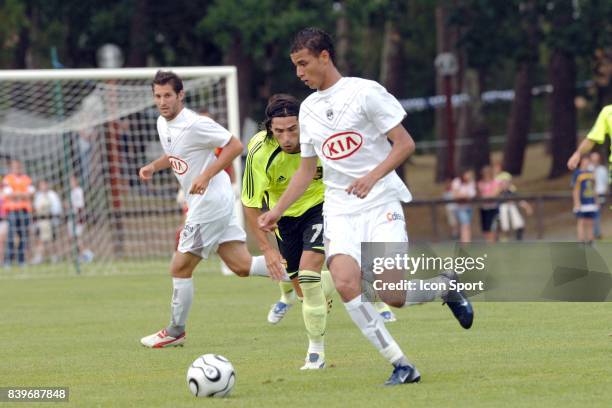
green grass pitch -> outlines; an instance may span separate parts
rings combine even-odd
[[[612,396],[612,303],[475,303],[475,326],[469,331],[462,330],[446,308],[437,303],[398,310],[398,322],[388,325],[391,332],[423,376],[420,384],[389,388],[380,386],[390,373],[390,367],[353,326],[338,298],[329,317],[326,356],[328,368],[318,372],[300,372],[307,344],[299,306],[294,307],[280,324],[271,327],[266,320],[267,311],[278,295],[277,286],[267,279],[226,277],[217,272],[219,261],[213,260],[201,265],[195,275],[196,294],[189,321],[186,347],[158,350],[144,349],[138,339],[163,327],[169,319],[171,282],[166,273],[166,262],[151,262],[142,270],[126,274],[85,276],[55,275],[49,276],[23,271],[5,272],[0,281],[0,326],[2,331],[0,353],[0,386],[69,386],[71,407],[162,407],[221,406],[225,407],[432,406],[590,406],[609,406]],[[189,393],[185,378],[187,366],[203,353],[219,353],[233,361],[238,379],[232,396],[226,399],[197,399]],[[29,405],[0,403],[4,407]]]

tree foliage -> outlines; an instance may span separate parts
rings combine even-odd
[[[608,0],[338,0],[334,1],[322,0],[175,0],[169,3],[150,0],[5,0],[0,3],[0,67],[50,68],[50,48],[57,47],[61,62],[68,68],[96,67],[96,50],[105,43],[115,43],[121,47],[126,61],[137,53],[135,60],[158,66],[221,65],[232,55],[244,59],[248,82],[242,84],[243,108],[259,119],[266,97],[272,93],[288,92],[302,98],[311,91],[298,81],[288,55],[291,40],[298,30],[307,26],[318,26],[335,35],[338,19],[342,16],[347,41],[345,74],[380,80],[383,54],[386,27],[401,37],[400,48],[394,50],[394,55],[401,54],[401,64],[395,64],[394,88],[397,98],[428,96],[436,92],[436,75],[433,63],[436,53],[435,8],[443,3],[451,15],[446,23],[459,31],[457,46],[465,56],[466,68],[473,68],[485,76],[484,89],[511,87],[522,63],[528,60],[530,80],[541,83],[548,80],[548,65],[553,52],[565,53],[576,63],[578,82],[592,77],[592,57],[595,50],[610,48],[612,36],[612,3]],[[417,141],[433,137],[433,110],[409,115],[407,126]],[[504,133],[510,106],[484,108],[484,117],[493,134]],[[539,102],[535,103],[532,130],[548,130],[550,126],[548,106]],[[538,28],[538,45],[534,47],[524,27],[527,20]],[[570,18],[562,21],[558,17],[569,12]],[[142,22],[142,29],[134,30],[134,23]]]

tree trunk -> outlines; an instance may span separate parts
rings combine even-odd
[[[340,9],[336,23],[336,65],[339,71],[344,75],[349,75],[350,69],[348,62],[348,51],[350,47],[349,28],[349,21],[346,12],[346,7],[341,0],[340,3]]]
[[[465,132],[463,135],[464,144],[459,148],[460,153],[459,172],[472,167],[478,175],[482,167],[490,163],[489,130],[486,124],[482,110],[482,102],[481,97],[484,80],[484,73],[471,69],[467,69],[464,78],[464,93],[469,94],[470,101],[466,109],[467,110]]]
[[[528,0],[521,12],[521,24],[526,34],[526,45],[520,44],[521,47],[526,47],[526,52],[517,62],[517,69],[514,81],[514,97],[507,126],[507,136],[502,167],[506,171],[514,175],[521,175],[523,166],[525,152],[528,142],[528,138],[531,122],[533,74],[538,56],[539,28],[536,0]]]
[[[434,121],[436,140],[443,145],[437,147],[436,156],[436,166],[435,181],[440,182],[453,176],[448,173],[446,168],[448,159],[448,149],[446,145],[447,137],[447,131],[445,123],[445,113],[443,109],[436,109],[435,114],[435,123]],[[447,28],[445,24],[446,16],[446,7],[438,5],[435,10],[436,32],[436,48],[438,54],[448,49],[447,40]],[[442,76],[436,75],[436,94],[440,95],[444,94],[444,81]]]
[[[24,25],[19,32],[19,38],[15,50],[13,60],[12,69],[27,69],[27,56],[29,51],[30,45],[30,39],[29,28]]]
[[[148,0],[136,0],[135,9],[131,19],[130,44],[130,48],[126,66],[131,67],[146,67],[147,57],[147,28],[148,24],[147,19]]]
[[[384,32],[380,74],[380,82],[389,92],[397,98],[401,97],[403,93],[403,58],[401,36],[396,22],[391,18],[386,20]],[[406,161],[395,170],[400,177],[405,183],[405,169]]]
[[[274,61],[278,61],[279,48],[278,44],[274,43],[266,46],[266,60],[262,63],[263,79],[263,83],[260,88],[258,93],[258,97],[266,101],[272,96],[273,88],[276,81],[274,74]]]
[[[253,65],[251,58],[246,55],[242,48],[242,42],[239,34],[235,34],[232,40],[232,43],[224,57],[224,63],[228,65],[233,65],[237,67],[239,103],[239,112],[240,124],[241,130],[244,123],[244,119],[250,115],[250,108],[252,104],[251,88],[252,78],[251,74]]]
[[[458,52],[456,45],[457,39],[459,34],[457,29],[448,27],[446,22],[447,18],[447,6],[441,5],[436,7],[435,15],[436,25],[436,44],[437,54],[444,52],[453,52],[457,58],[459,65],[459,70],[451,82],[452,83],[453,93],[459,93],[456,91],[462,89],[465,61],[462,53]],[[434,121],[436,139],[440,144],[436,153],[436,166],[435,181],[440,182],[453,177],[456,169],[447,170],[448,152],[447,142],[448,140],[449,129],[447,129],[446,112],[445,108],[442,107],[435,110],[435,123]],[[453,124],[456,130],[456,139],[462,135],[458,128],[464,128],[466,117],[466,110],[461,108],[453,110]],[[436,95],[445,95],[444,78],[440,75],[436,75]]]
[[[21,29],[19,30],[18,39],[13,55],[12,69],[25,69],[32,68],[31,63],[31,57],[32,31],[36,29],[36,21],[34,21],[34,14],[32,8],[31,2],[26,2],[25,16],[27,23],[22,25]]]
[[[371,58],[368,58],[361,56],[357,63],[361,72],[361,76],[365,78],[376,78],[378,65],[377,53],[375,48],[379,48],[379,44],[372,40],[376,37],[377,28],[369,24],[368,26],[364,27],[361,35],[359,47],[361,49],[360,53],[363,55],[372,56]]]
[[[515,95],[513,100],[507,128],[507,138],[504,150],[503,165],[504,170],[514,175],[521,175],[523,166],[525,150],[527,146],[529,130],[531,123],[531,114],[532,96],[531,92],[533,77],[533,63],[529,61],[525,61],[520,63],[518,70],[515,77],[514,90]]]
[[[566,165],[568,159],[576,148],[576,139],[577,129],[575,101],[576,65],[574,56],[555,48],[552,53],[549,68],[550,81],[553,87],[553,91],[550,99],[551,119],[551,142],[552,164],[548,178],[556,178],[568,172]]]
[[[396,22],[390,19],[386,21],[383,40],[380,81],[390,93],[397,97],[401,97],[403,90],[403,58],[401,36]]]

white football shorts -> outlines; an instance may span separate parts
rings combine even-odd
[[[225,242],[236,241],[246,242],[246,233],[239,223],[238,217],[233,213],[211,222],[200,224],[186,224],[181,233],[178,248],[179,252],[184,253],[188,252],[205,259],[209,256],[210,253],[216,251],[219,245]]]
[[[361,268],[361,242],[408,242],[408,237],[403,209],[400,201],[380,205],[360,213],[342,215],[324,216],[324,225],[325,251],[328,265],[332,257],[339,254],[349,255],[356,260]]]

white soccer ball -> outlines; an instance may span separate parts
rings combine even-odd
[[[230,361],[221,355],[213,354],[206,354],[197,358],[188,369],[187,374],[187,383],[192,394],[198,397],[224,397],[230,395],[235,383],[235,372],[233,366]]]

